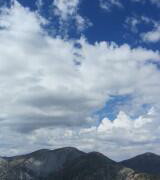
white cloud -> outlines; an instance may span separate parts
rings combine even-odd
[[[154,27],[157,26],[157,22],[154,20],[148,17],[144,16],[139,16],[141,17],[135,16],[131,17],[127,17],[125,21],[125,25],[126,25],[130,28],[133,33],[138,33],[139,31],[138,25],[143,25],[141,24],[146,25],[150,25]]]
[[[66,20],[68,17],[69,16],[75,15],[78,9],[79,1],[80,0],[55,0],[53,1],[53,5],[54,5],[56,9],[54,10],[56,10],[56,14],[62,18],[64,20]]]
[[[137,25],[141,23],[140,19],[139,19],[135,17],[129,17],[127,18],[126,18],[125,22],[129,27],[130,29],[131,27],[131,31],[135,33],[139,32],[138,31]]]
[[[126,18],[125,22],[125,26],[129,27],[133,33],[138,33],[139,31],[138,25],[142,24],[147,25],[145,24],[150,25],[153,27],[153,30],[152,30],[148,32],[146,32],[140,33],[140,36],[144,42],[148,42],[155,43],[159,41],[160,39],[160,26],[159,22],[156,21],[152,19],[145,16],[138,17],[135,16],[131,17]]]
[[[77,32],[81,32],[88,28],[88,27],[92,25],[92,24],[89,19],[85,18],[87,17],[83,17],[78,13],[80,2],[80,0],[54,0],[53,3],[54,10],[54,14],[58,16],[60,20],[59,22],[60,24],[60,31],[67,35],[66,28],[67,30],[66,26],[71,26],[70,21],[74,21],[74,23],[77,29]],[[73,24],[72,25],[73,27]],[[64,31],[66,32],[63,32]]]
[[[78,32],[82,32],[83,31],[89,27],[93,25],[89,20],[90,19],[84,18],[78,14],[75,16],[76,25]]]
[[[8,138],[8,130],[7,132],[7,137],[5,133],[0,136],[1,142],[8,142],[5,138],[13,139],[13,143],[19,144],[18,148],[16,146],[6,151],[5,146],[1,149],[2,154],[10,153],[18,154],[21,152],[25,153],[29,151],[28,148],[31,150],[35,150],[42,147],[47,148],[53,149],[58,147],[71,146],[79,147],[78,148],[87,152],[90,151],[100,151],[110,157],[116,160],[121,160],[133,156],[137,155],[139,153],[143,153],[147,151],[151,151],[156,153],[160,153],[159,148],[159,132],[160,128],[159,121],[159,115],[154,108],[151,108],[146,114],[135,119],[130,118],[127,114],[121,111],[116,118],[112,123],[106,116],[98,126],[93,126],[90,128],[61,128],[57,127],[53,128],[41,128],[36,130],[29,134],[24,134],[20,136],[18,133],[14,133],[14,140],[12,137]],[[22,139],[27,140],[24,146]],[[15,140],[15,136],[16,138],[16,143]],[[7,143],[6,147],[8,147]]]
[[[128,44],[120,45],[120,46],[113,42],[112,43],[102,42],[91,44],[83,37],[76,41],[72,40],[65,40],[58,37],[51,37],[44,31],[41,25],[47,22],[37,14],[23,7],[16,2],[11,9],[7,9],[1,13],[0,18],[0,36],[1,41],[0,48],[0,87],[1,91],[0,96],[0,144],[2,154],[20,153],[43,147],[48,147],[53,148],[70,145],[79,147],[86,150],[99,150],[104,152],[108,149],[109,154],[116,158],[118,154],[114,154],[113,149],[120,147],[119,152],[125,150],[126,153],[128,149],[134,146],[133,142],[140,134],[143,144],[148,137],[147,131],[151,137],[150,142],[158,142],[153,138],[157,132],[158,134],[157,115],[151,118],[153,126],[147,127],[148,120],[135,120],[130,117],[131,113],[137,105],[149,104],[156,109],[160,108],[160,98],[159,94],[160,90],[160,72],[150,61],[159,61],[160,57],[159,52],[146,49],[139,47],[133,49]],[[97,116],[93,116],[95,112],[104,106],[105,103],[110,99],[110,95],[125,95],[128,94],[132,95],[133,99],[131,103],[133,108],[126,112],[120,113],[114,122],[108,121],[107,116],[97,128]],[[128,137],[123,137],[119,135],[123,132],[128,132]],[[106,128],[106,124],[108,129],[104,134],[101,130]],[[155,131],[149,131],[150,127],[154,127]],[[134,125],[138,122],[137,127]],[[133,133],[129,134],[130,130]],[[140,126],[142,128],[137,130]],[[78,44],[79,48],[75,45]],[[156,148],[156,144],[153,148]]]
[[[111,8],[115,6],[116,7],[122,8],[123,7],[122,3],[118,0],[99,0],[100,6],[101,8],[109,12],[110,10],[111,12]]]
[[[100,4],[100,6],[101,8],[106,10],[107,11],[111,11],[111,8],[115,6],[116,7],[122,8],[123,6],[123,4],[121,0],[99,0]],[[144,4],[150,2],[151,4],[156,5],[159,9],[160,5],[160,1],[158,0],[130,0],[131,2],[140,3]]]
[[[143,41],[148,42],[155,43],[160,41],[160,24],[158,25],[151,31],[144,33],[141,34],[141,36],[143,40]]]
[[[39,11],[40,9],[41,11],[41,7],[42,8],[44,3],[43,0],[38,0],[36,1],[36,5]]]

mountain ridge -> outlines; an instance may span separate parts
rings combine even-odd
[[[136,171],[140,172],[144,172],[146,173],[160,175],[160,155],[154,154],[156,153],[147,152],[142,154],[141,154],[126,160],[119,162],[123,165],[133,169]]]
[[[126,167],[120,163],[114,161],[101,153],[97,152],[92,152],[86,153],[77,149],[73,147],[66,147],[53,150],[45,149],[41,149],[25,155],[16,156],[10,157],[6,157],[0,158],[0,180],[160,180],[160,176],[155,176],[144,173],[137,172],[130,168]]]

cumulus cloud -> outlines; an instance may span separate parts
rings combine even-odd
[[[132,119],[130,116],[134,111],[134,105],[142,106],[144,104],[148,104],[156,109],[160,108],[160,98],[159,94],[160,90],[160,74],[159,70],[156,66],[156,62],[160,60],[160,56],[159,51],[148,50],[141,47],[131,48],[128,44],[118,45],[115,43],[102,42],[91,44],[83,37],[77,40],[68,40],[57,37],[50,37],[42,27],[48,22],[39,15],[39,14],[21,6],[16,0],[11,7],[2,9],[0,16],[0,37],[1,41],[0,48],[0,103],[1,107],[0,112],[0,133],[1,151],[3,155],[16,154],[43,147],[53,148],[70,145],[79,147],[84,150],[99,150],[104,152],[107,147],[111,150],[107,151],[115,157],[117,156],[113,154],[113,149],[120,146],[120,151],[132,147],[132,143],[136,138],[138,133],[143,137],[147,137],[147,131],[152,134],[150,141],[157,142],[152,136],[156,135],[151,130],[146,123],[153,123],[151,127],[155,127],[155,132],[158,132],[157,119],[157,115],[151,117],[151,120],[144,120],[142,116],[138,117],[143,120]],[[112,95],[117,96],[128,94],[132,96],[131,106],[133,109],[127,112],[120,112],[116,119],[112,122],[106,117],[100,122],[95,112],[103,107]],[[123,129],[129,133],[132,129],[132,133],[125,137],[119,137]],[[104,149],[99,145],[104,142]],[[125,139],[128,144],[122,143]],[[151,115],[146,114],[147,118]]]
[[[106,116],[98,126],[93,126],[89,128],[61,128],[57,127],[53,128],[43,128],[43,127],[32,132],[29,135],[25,134],[22,138],[26,140],[24,145],[19,133],[13,133],[14,137],[13,136],[9,137],[8,132],[4,128],[4,134],[1,134],[1,143],[4,143],[1,149],[1,153],[5,155],[6,154],[6,148],[11,147],[7,152],[14,154],[25,153],[32,150],[35,150],[42,147],[54,149],[54,148],[68,146],[73,146],[77,147],[82,150],[87,152],[92,151],[100,151],[103,153],[116,160],[120,160],[124,159],[128,157],[134,156],[145,151],[151,151],[159,154],[159,132],[160,128],[159,123],[159,113],[152,107],[146,114],[135,119],[131,119],[125,112],[120,111],[116,119],[112,123]],[[14,143],[19,145],[19,149],[17,146],[11,146],[8,142],[6,138],[8,138]],[[16,141],[14,140],[16,136]]]
[[[155,43],[160,41],[160,24],[159,24],[155,26],[154,29],[148,32],[144,33],[141,34],[141,36],[143,40],[143,41],[148,42]]]

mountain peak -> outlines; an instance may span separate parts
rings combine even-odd
[[[64,147],[56,149],[56,151],[61,151],[59,150],[68,151],[80,151],[80,150],[74,147]]]
[[[121,164],[127,167],[131,168],[136,171],[144,173],[155,174],[160,174],[160,156],[151,152],[147,152],[143,154],[141,154],[139,155],[127,160],[122,161]]]
[[[103,159],[104,161],[104,159],[108,161],[107,162],[113,163],[115,162],[103,154],[99,152],[94,151],[89,153],[88,154],[88,158],[89,156],[92,157],[99,159]]]
[[[147,152],[141,155],[148,156],[160,156],[156,154],[151,152]]]

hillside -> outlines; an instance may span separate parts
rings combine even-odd
[[[0,157],[0,180],[159,180],[160,177],[158,177],[143,173],[139,173],[129,168],[127,168],[121,164],[114,161],[110,159],[102,154],[98,152],[85,153],[75,148],[69,147],[65,147],[67,148],[62,148],[54,150],[43,149],[26,155],[17,156],[13,157]]]

